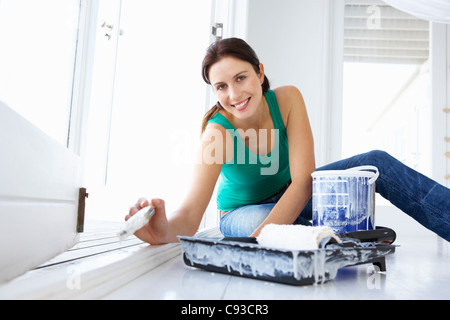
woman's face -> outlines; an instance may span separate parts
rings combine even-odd
[[[264,80],[264,70],[262,64],[260,66],[260,72],[258,75],[250,63],[233,57],[224,57],[210,67],[209,74],[209,79],[218,100],[224,109],[239,119],[246,119],[254,115],[259,106],[262,102],[262,84]]]

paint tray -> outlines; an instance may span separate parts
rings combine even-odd
[[[203,269],[208,271],[228,274],[294,285],[306,285],[328,281],[334,279],[339,268],[359,264],[372,263],[378,266],[381,271],[386,271],[385,256],[395,252],[395,246],[390,244],[383,244],[372,242],[361,242],[355,239],[347,238],[341,238],[344,242],[340,244],[329,244],[324,249],[308,250],[287,250],[265,247],[257,244],[255,238],[204,238],[179,236],[182,247],[184,263],[188,266]]]

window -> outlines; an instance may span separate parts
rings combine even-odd
[[[345,1],[344,38],[344,87],[343,110],[343,138],[342,155],[345,157],[375,149],[385,150],[401,161],[413,168],[427,175],[431,174],[431,118],[430,85],[429,42],[429,23],[397,10],[379,1]]]
[[[0,5],[0,80],[0,99],[35,125],[62,144],[67,145],[69,128],[75,65],[76,50],[81,4],[81,0],[1,0]]]

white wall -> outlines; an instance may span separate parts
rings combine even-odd
[[[235,34],[245,36],[249,44],[254,48],[265,67],[266,74],[271,82],[272,88],[283,85],[294,85],[301,90],[307,107],[315,140],[316,162],[318,166],[340,158],[341,110],[341,98],[342,90],[337,87],[333,88],[331,79],[335,76],[339,76],[339,68],[342,68],[342,61],[339,65],[341,55],[333,50],[334,32],[337,28],[332,28],[335,10],[338,6],[328,0],[246,0],[247,24],[243,29],[241,20],[236,21]],[[339,80],[336,84],[341,85]]]
[[[450,179],[445,179],[446,174],[450,173],[450,158],[445,156],[445,152],[450,151],[450,142],[445,142],[444,137],[450,137],[450,114],[443,112],[443,108],[450,108],[450,48],[450,26],[436,23],[431,23],[431,31],[431,68],[432,85],[431,92],[432,110],[431,119],[433,128],[431,146],[433,155],[431,168],[432,172],[432,178],[444,185],[450,188]]]

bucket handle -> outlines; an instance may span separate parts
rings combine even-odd
[[[361,166],[350,168],[343,171],[356,171],[371,170],[375,171],[375,175],[368,181],[369,184],[373,184],[377,179],[379,177],[379,173],[378,168],[374,166],[367,165],[365,166]]]

